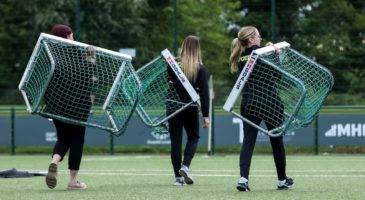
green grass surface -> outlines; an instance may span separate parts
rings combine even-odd
[[[287,191],[276,191],[276,174],[272,156],[266,155],[254,155],[251,168],[250,185],[252,191],[248,193],[239,192],[234,188],[239,178],[238,155],[217,156],[209,157],[202,155],[197,155],[193,161],[191,168],[195,181],[194,185],[181,187],[173,186],[174,177],[169,155],[140,156],[120,155],[110,156],[83,156],[79,179],[87,183],[88,189],[81,191],[67,191],[66,187],[68,180],[67,159],[59,166],[58,184],[56,188],[52,190],[47,188],[43,177],[0,179],[0,200],[15,199],[37,200],[42,199],[121,199],[170,199],[175,200],[186,199],[190,200],[201,199],[213,200],[218,199],[264,199],[327,199],[364,199],[365,193],[364,187],[365,181],[365,156],[343,155],[317,156],[291,155],[287,157],[287,174],[295,180],[295,188]],[[6,156],[2,155],[0,161],[0,170],[15,168],[26,171],[46,171],[51,157],[44,155],[29,155]]]

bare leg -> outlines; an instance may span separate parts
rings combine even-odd
[[[58,164],[59,164],[61,160],[61,156],[59,154],[55,154],[52,156],[52,160],[50,166],[49,164],[48,172],[46,178],[46,182],[47,186],[51,189],[55,188],[55,187],[57,184],[57,172]]]
[[[78,173],[78,170],[70,170],[70,180],[68,185],[68,189],[71,190],[79,190],[86,189],[87,187],[85,183],[78,181],[77,177]]]
[[[70,170],[70,184],[74,185],[75,184],[77,183],[77,178],[78,170]]]
[[[61,157],[59,154],[54,154],[52,158],[51,164],[52,163],[54,163],[58,165],[60,163]]]

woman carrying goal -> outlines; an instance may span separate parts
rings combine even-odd
[[[247,82],[242,92],[241,108],[240,109],[241,115],[258,126],[263,120],[269,131],[278,127],[283,119],[284,109],[277,92],[276,80],[277,82],[280,78],[280,74],[274,70],[268,71],[263,66],[255,66],[249,78],[254,80]],[[232,73],[241,72],[249,58],[252,51],[256,49],[260,48],[261,40],[260,34],[256,27],[246,26],[241,28],[236,37],[232,42],[231,46],[230,65]],[[252,126],[248,123],[244,121],[244,137],[240,154],[240,175],[241,177],[236,187],[240,191],[251,191],[248,185],[249,175],[249,171],[252,157],[258,133],[258,129]],[[291,188],[294,184],[293,179],[286,177],[286,161],[285,150],[283,142],[283,136],[277,137],[270,137],[270,141],[276,168],[278,180],[278,189],[283,190]],[[266,46],[274,44],[269,43]]]
[[[95,50],[91,47],[86,48],[86,52],[80,52],[79,47],[63,45],[65,46],[58,47],[65,51],[59,54],[67,56],[67,60],[58,59],[56,63],[56,68],[45,93],[45,112],[49,113],[62,119],[65,118],[80,121],[87,121],[92,104],[91,94],[93,81],[92,82],[93,70],[95,61],[90,58]],[[46,181],[47,186],[52,190],[57,184],[57,171],[59,163],[63,160],[65,155],[69,150],[68,166],[70,173],[70,179],[66,189],[75,190],[87,189],[86,184],[78,180],[77,177],[80,166],[83,150],[86,127],[62,121],[56,118],[52,120],[55,125],[57,134],[57,141],[54,147],[52,155],[52,160],[49,166]],[[65,25],[59,24],[53,27],[49,34],[74,41],[71,28]],[[53,48],[56,44],[51,43],[49,47]],[[66,62],[71,60],[71,63]]]
[[[199,110],[197,104],[193,104],[168,120],[169,130],[171,142],[171,159],[175,176],[175,181],[174,185],[179,186],[183,185],[185,183],[190,185],[194,183],[189,168],[196,151],[200,136],[199,135],[199,116],[198,114]],[[203,127],[207,128],[210,122],[208,117],[209,109],[209,94],[206,70],[203,64],[202,64],[199,38],[195,36],[189,36],[182,42],[180,57],[180,62],[182,70],[189,81],[200,96],[201,106],[201,110],[203,117]],[[168,71],[171,85],[177,92],[179,94],[180,100],[190,102],[191,98],[175,75],[174,75],[172,71]],[[184,155],[182,160],[182,150],[181,150],[183,135],[183,129],[184,127],[187,134],[187,142],[184,151]]]

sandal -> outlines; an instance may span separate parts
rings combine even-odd
[[[67,189],[70,190],[82,190],[87,188],[87,185],[85,183],[78,181],[77,180],[76,184],[70,184],[69,182]]]
[[[47,175],[46,176],[46,182],[47,186],[51,189],[55,188],[55,187],[57,184],[57,178],[56,180],[57,174],[57,164],[53,163],[52,162],[49,166]]]

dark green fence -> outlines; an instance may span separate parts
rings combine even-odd
[[[29,115],[24,106],[15,106],[13,107],[0,107],[0,116],[9,118],[9,122],[5,123],[10,123],[8,132],[9,136],[9,151],[11,155],[15,155],[16,143],[15,138],[16,130],[16,116],[24,116]],[[324,115],[328,114],[330,115],[353,114],[365,114],[365,106],[323,106],[320,111],[319,115]],[[313,134],[313,153],[318,156],[319,153],[319,131],[318,129],[319,125],[318,114],[313,123],[314,127]],[[215,117],[213,116],[226,115],[231,115],[223,110],[221,106],[215,106],[213,109],[213,113],[211,121],[214,127],[214,121]],[[212,138],[211,136],[212,144],[211,148],[208,152],[208,155],[214,155],[215,145],[214,129],[212,127]],[[109,148],[108,150],[110,154],[114,154],[114,138],[112,134],[110,134],[109,143]]]

